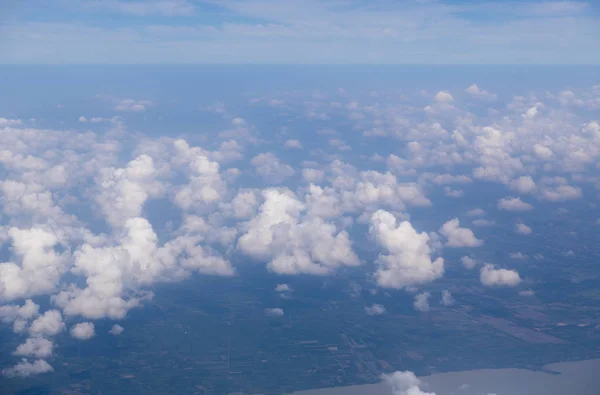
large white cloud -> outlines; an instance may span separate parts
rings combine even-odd
[[[319,217],[301,216],[307,207],[289,191],[284,190],[268,189],[263,192],[264,202],[261,206],[258,215],[248,223],[246,232],[240,238],[237,246],[240,251],[256,259],[266,261],[268,269],[281,274],[292,274],[303,273],[324,275],[331,272],[339,266],[355,266],[360,263],[358,258],[352,250],[348,233],[344,231],[339,231],[334,224],[325,221]]]
[[[59,239],[56,234],[41,228],[21,229],[13,227],[8,232],[16,260],[12,262],[0,263],[0,299],[10,300],[29,297],[54,291],[67,268],[67,255],[58,253],[55,249],[59,243]]]
[[[441,256],[432,261],[432,249],[430,245],[430,237],[425,233],[418,233],[407,220],[398,223],[393,214],[383,210],[377,210],[371,217],[369,232],[379,246],[387,252],[379,255],[376,261],[377,269],[374,276],[379,286],[386,288],[394,288],[399,289],[430,282],[443,276],[444,270],[444,262]]]

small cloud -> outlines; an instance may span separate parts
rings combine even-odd
[[[292,288],[287,284],[277,284],[275,291],[278,292],[282,293],[283,292],[292,292]]]
[[[436,102],[441,103],[450,103],[454,101],[454,99],[450,92],[446,91],[441,91],[436,94],[434,98]]]
[[[108,332],[109,334],[114,335],[116,336],[121,334],[124,332],[124,328],[120,325],[116,324],[112,326],[112,327]]]
[[[534,294],[536,293],[532,290],[522,290],[524,291],[520,291],[519,294],[521,296],[528,297],[536,295]]]
[[[449,290],[443,290],[442,293],[442,299],[441,301],[442,305],[447,306],[454,304],[455,300]]]
[[[521,212],[530,210],[534,207],[531,204],[524,202],[519,198],[507,197],[508,198],[503,198],[498,201],[498,208],[509,211],[517,212]]]
[[[473,84],[464,90],[472,96],[476,98],[487,100],[494,100],[496,99],[497,95],[491,93],[485,90],[481,90],[476,84]]]
[[[74,325],[71,329],[70,333],[73,338],[83,340],[87,340],[91,338],[95,335],[94,324],[90,322],[85,322]]]
[[[472,258],[468,256],[465,256],[461,257],[461,262],[465,268],[470,269],[474,268],[476,265],[476,261]]]
[[[446,246],[451,247],[478,247],[484,244],[483,240],[477,239],[472,231],[467,228],[461,228],[459,220],[455,218],[445,223],[439,230],[440,233],[447,238]]]
[[[527,256],[524,254],[520,252],[515,252],[517,253],[512,253],[509,255],[511,259],[519,260],[523,260],[527,259]]]
[[[517,271],[512,270],[502,269],[497,269],[491,264],[487,264],[481,269],[480,276],[480,280],[483,285],[488,286],[505,286],[512,287],[517,285],[522,281]]]
[[[429,301],[430,296],[431,296],[429,292],[424,292],[415,296],[413,305],[414,307],[417,311],[426,312],[430,310]]]
[[[386,313],[386,310],[384,306],[379,304],[373,304],[372,306],[366,307],[364,308],[366,314],[369,315],[374,316],[381,315]]]
[[[522,223],[520,223],[516,225],[515,229],[516,233],[524,235],[528,235],[532,233],[532,229],[528,226]]]
[[[287,140],[284,144],[284,148],[289,149],[302,149],[303,147],[302,143],[298,140],[294,139],[289,139],[291,140]]]
[[[150,101],[138,101],[131,99],[123,99],[118,102],[114,110],[125,112],[142,112],[146,111],[147,107],[151,106],[153,103]]]
[[[283,316],[284,314],[284,313],[283,309],[279,308],[266,308],[265,311],[265,315],[270,316]]]

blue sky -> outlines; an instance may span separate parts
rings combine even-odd
[[[182,63],[333,64],[427,63],[434,64],[600,64],[600,16],[598,4],[590,1],[502,1],[418,0],[399,1],[313,0],[304,1],[252,0],[150,0],[146,1],[104,0],[7,0],[0,5],[0,62],[16,64],[81,63],[104,64]]]

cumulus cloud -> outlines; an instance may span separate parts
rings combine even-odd
[[[474,268],[476,265],[476,261],[472,258],[468,256],[465,256],[461,257],[461,262],[465,268],[470,269]]]
[[[34,336],[37,335],[42,336],[44,335],[49,336],[53,336],[58,334],[65,329],[65,325],[62,319],[62,314],[57,310],[49,310],[32,322],[28,330],[30,334]]]
[[[41,337],[33,337],[27,339],[26,342],[18,346],[16,350],[13,353],[13,355],[27,357],[32,357],[42,359],[52,356],[54,343],[51,341]]]
[[[12,262],[0,263],[0,299],[10,300],[29,297],[50,292],[56,288],[61,277],[67,269],[66,255],[58,252],[54,249],[60,245],[59,237],[51,231],[42,228],[20,229],[12,226],[8,233],[16,259]]]
[[[112,335],[117,336],[123,333],[124,332],[124,328],[120,325],[116,324],[111,327],[111,329],[107,332]]]
[[[449,290],[443,290],[442,293],[442,299],[441,301],[442,305],[447,306],[454,304],[455,300]]]
[[[467,216],[474,217],[482,216],[486,214],[485,210],[478,208],[474,209],[472,209],[467,212]]]
[[[454,99],[450,92],[446,91],[438,91],[434,98],[436,102],[443,103],[449,103],[454,101]]]
[[[54,370],[50,364],[44,360],[39,359],[34,361],[35,362],[30,362],[26,359],[22,359],[19,363],[12,367],[4,370],[2,372],[5,376],[10,377],[28,377],[34,375],[51,372]]]
[[[265,315],[270,316],[283,316],[284,314],[284,310],[280,308],[266,308],[265,311]]]
[[[89,322],[82,322],[84,323],[79,323],[75,325],[71,328],[70,333],[72,337],[81,340],[87,340],[91,338],[95,335],[95,328],[93,323]]]
[[[371,216],[369,233],[375,241],[386,253],[379,254],[376,261],[377,269],[373,276],[380,287],[399,289],[430,282],[443,276],[444,270],[444,261],[440,256],[433,261],[431,257],[432,251],[430,237],[425,232],[419,233],[413,228],[411,222],[405,221],[398,223],[394,215],[384,210],[378,210]]]
[[[545,200],[556,202],[560,202],[570,200],[578,199],[582,194],[581,188],[570,186],[572,185],[559,185],[552,187],[544,187],[541,191],[541,198]]]
[[[249,221],[246,233],[239,238],[237,246],[239,250],[245,254],[258,260],[266,261],[269,269],[280,274],[295,274],[302,273],[323,275],[331,272],[340,266],[355,266],[360,263],[352,248],[348,233],[344,231],[339,231],[335,225],[317,217],[302,216],[307,207],[289,191],[281,191],[274,189],[268,189],[263,192],[264,203],[260,207],[258,215]]]
[[[277,284],[276,288],[275,289],[276,292],[281,292],[279,293],[286,292],[291,292],[292,290],[292,288],[287,284]]]
[[[365,313],[372,316],[381,315],[386,313],[386,310],[384,306],[379,304],[373,304],[373,305],[365,307]]]
[[[118,101],[116,105],[115,110],[125,112],[144,112],[147,108],[153,104],[151,101],[143,100],[123,99]]]
[[[324,171],[318,169],[310,168],[304,168],[302,171],[302,176],[305,181],[311,183],[318,183],[322,181],[324,179],[325,175]]]
[[[512,181],[511,181],[509,185],[511,189],[522,194],[529,194],[534,193],[537,189],[536,183],[534,181],[531,176],[522,176]]]
[[[483,245],[483,240],[477,239],[472,231],[467,228],[461,228],[459,220],[456,217],[443,224],[439,231],[441,234],[447,238],[446,246],[451,247],[477,247]]]
[[[515,231],[520,234],[524,235],[528,235],[532,233],[532,229],[528,226],[522,223],[518,223],[515,227]]]
[[[299,149],[303,148],[303,146],[301,142],[299,140],[295,139],[288,139],[284,144],[284,148],[291,149]]]
[[[424,293],[417,294],[414,298],[413,306],[417,311],[426,312],[430,310],[429,299],[431,295],[429,292],[422,292]]]
[[[387,374],[383,375],[383,379],[391,388],[393,392],[393,395],[437,395],[434,393],[428,393],[421,390],[421,382],[412,371],[398,371],[391,374]]]
[[[485,90],[480,89],[476,84],[473,84],[464,90],[472,96],[476,98],[488,100],[495,100],[497,96],[497,95],[491,93]]]
[[[528,211],[532,209],[533,207],[531,204],[524,202],[519,198],[509,197],[499,199],[498,204],[498,208],[508,211],[519,212]]]
[[[281,182],[285,179],[294,175],[295,171],[290,165],[282,163],[277,156],[272,153],[263,153],[256,156],[251,160],[251,164],[255,167],[256,173],[262,177],[271,184]]]
[[[519,274],[515,270],[499,269],[495,268],[493,264],[487,264],[482,267],[480,274],[480,280],[483,285],[488,286],[505,286],[512,287],[518,285],[521,281]]]

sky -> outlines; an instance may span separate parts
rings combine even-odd
[[[0,6],[0,63],[13,64],[349,64],[600,64],[600,5],[594,1],[538,1],[410,0],[402,1],[380,0],[367,1],[347,0],[150,0],[146,1],[124,0],[5,0]]]

